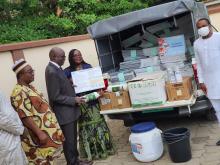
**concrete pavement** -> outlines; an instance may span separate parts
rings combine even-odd
[[[212,122],[202,118],[186,118],[182,119],[172,119],[156,122],[158,128],[163,130],[174,127],[186,127],[190,129],[191,135],[191,140],[192,158],[190,161],[183,163],[178,163],[182,165],[220,165],[220,146],[216,146],[215,144],[220,138],[220,125],[216,122]],[[166,146],[165,144],[165,150],[163,156],[159,160],[149,163],[143,163],[139,162],[133,157],[128,140],[130,133],[129,128],[123,126],[123,122],[116,120],[108,120],[108,124],[114,139],[115,144],[117,148],[117,153],[114,155],[109,157],[105,160],[95,161],[93,165],[172,165],[177,163],[173,163],[170,159]],[[66,164],[63,156],[57,160],[55,164],[58,165]]]

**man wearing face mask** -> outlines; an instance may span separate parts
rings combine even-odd
[[[198,79],[199,77],[200,88],[206,93],[212,104],[216,112],[216,116],[220,124],[220,77],[219,79],[220,73],[220,33],[216,32],[213,32],[212,27],[209,20],[206,18],[202,18],[197,21],[196,25],[198,29],[198,33],[200,36],[194,43],[195,58],[196,58],[197,63]],[[216,145],[220,145],[220,141],[219,140],[216,144]]]

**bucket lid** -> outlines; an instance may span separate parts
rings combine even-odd
[[[149,131],[155,128],[156,126],[154,122],[142,122],[144,123],[140,123],[135,125],[131,127],[131,132],[134,133],[140,133]]]

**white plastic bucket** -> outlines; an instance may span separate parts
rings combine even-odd
[[[135,125],[131,128],[131,132],[132,132],[129,138],[129,139],[131,145],[131,149],[134,156],[138,161],[145,162],[149,162],[154,161],[158,159],[162,156],[163,152],[163,144],[161,134],[161,130],[158,129],[153,122],[144,122],[146,123],[142,123]]]

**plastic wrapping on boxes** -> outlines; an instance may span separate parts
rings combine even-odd
[[[110,82],[113,83],[123,82],[133,79],[135,77],[135,73],[133,71],[127,70],[126,71],[114,72],[109,74],[110,76]]]
[[[157,56],[159,52],[158,51],[158,47],[152,47],[150,48],[146,48],[142,50],[145,57],[146,56],[153,57],[153,56]]]
[[[194,73],[193,75],[193,69],[191,64],[187,64],[182,68],[180,68],[181,73],[183,77],[193,77]]]
[[[123,70],[130,70],[135,69],[142,68],[146,67],[151,66],[159,65],[160,62],[158,57],[156,56],[154,57],[152,57],[138,60],[130,61],[128,61],[120,63],[120,69]]]
[[[161,71],[161,69],[159,65],[155,65],[157,66],[152,66],[143,68],[137,69],[134,70],[136,76],[138,76],[149,73],[149,74],[153,72]]]
[[[140,68],[143,68],[151,66],[156,66],[160,64],[159,58],[157,56],[153,57],[152,57],[139,60],[141,61]]]
[[[172,56],[160,57],[161,63],[176,62],[183,61],[187,60],[186,59],[185,53],[184,55],[178,55]]]
[[[182,61],[183,62],[177,62],[165,63],[161,65],[162,69],[162,70],[170,68],[174,70],[175,70],[176,67],[178,67],[180,71],[182,76],[185,77],[192,77],[193,75],[193,71],[191,63],[186,63]]]
[[[146,58],[146,56],[144,54],[142,49],[140,50],[122,50],[122,53],[124,61],[129,61],[136,60],[144,58]]]
[[[123,70],[128,70],[133,69],[140,68],[141,60],[134,60],[132,61],[121,62],[120,65],[120,69]]]
[[[137,50],[136,49],[128,50],[122,50],[122,53],[124,61],[130,61],[134,60],[143,59],[149,57],[153,57],[158,55],[158,47],[152,47],[150,48],[141,49]]]

